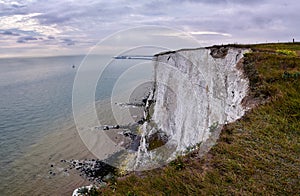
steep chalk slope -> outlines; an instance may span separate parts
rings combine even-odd
[[[154,97],[156,101],[152,118],[158,128],[164,132],[169,136],[169,143],[176,147],[176,152],[184,151],[188,147],[193,146],[200,143],[204,143],[210,136],[215,129],[220,128],[223,124],[232,122],[243,116],[246,109],[242,104],[243,98],[247,95],[248,87],[248,80],[243,74],[240,61],[247,50],[231,48],[208,48],[210,49],[200,48],[202,49],[183,50],[156,55],[155,72],[155,88]]]

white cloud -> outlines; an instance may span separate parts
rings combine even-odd
[[[67,47],[71,50],[75,50],[80,47],[84,51],[105,37],[119,30],[126,29],[143,25],[153,25],[173,27],[181,30],[185,30],[189,35],[202,39],[201,41],[208,44],[235,42],[241,42],[254,43],[258,41],[273,40],[287,41],[291,39],[290,36],[300,39],[300,33],[299,24],[300,12],[298,12],[300,3],[292,0],[281,1],[277,0],[256,0],[246,3],[241,0],[205,0],[201,1],[193,0],[167,0],[163,1],[157,0],[146,0],[131,2],[123,0],[110,1],[102,0],[89,0],[85,1],[73,0],[64,1],[58,0],[0,0],[0,31],[10,31],[21,36],[35,36],[38,40],[29,42],[30,46],[34,44],[46,45],[48,50],[52,50],[55,44],[62,47]],[[0,48],[4,48],[8,45],[8,41],[3,42],[4,36],[11,42],[10,45],[17,44],[25,45],[25,43],[16,43],[18,37],[9,37],[3,33],[0,37],[1,44]],[[186,35],[180,33],[176,34],[167,34],[164,36],[176,36],[181,37]],[[55,39],[48,40],[47,36],[53,36]]]
[[[232,35],[227,33],[216,32],[206,31],[196,31],[194,32],[190,32],[190,34],[195,35],[219,35],[227,37],[232,37]]]
[[[42,13],[33,13],[31,14],[24,15],[20,15],[4,16],[0,17],[0,25],[1,29],[17,29],[23,31],[27,31],[36,32],[36,34],[45,35],[57,35],[63,32],[57,27],[57,25],[51,25],[45,26],[47,25],[41,25],[38,20],[34,17],[39,15]]]

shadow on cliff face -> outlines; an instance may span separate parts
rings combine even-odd
[[[228,53],[228,50],[230,50],[226,47],[218,47],[220,48],[216,47],[212,47],[211,49],[210,47],[210,52],[211,50],[210,55],[214,58],[225,58]]]

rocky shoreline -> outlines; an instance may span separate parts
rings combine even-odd
[[[70,172],[74,173],[89,181],[91,185],[75,189],[73,195],[80,195],[79,190],[82,189],[89,189],[95,186],[100,187],[107,186],[108,183],[114,181],[115,177],[119,176],[119,170],[115,167],[110,165],[108,160],[91,159],[77,160],[76,159],[66,160],[60,160],[60,168],[53,164],[50,165],[49,175],[54,176],[62,172],[66,175],[69,175]],[[121,107],[133,107],[131,108],[142,107],[143,109],[143,113],[137,121],[131,124],[125,125],[104,125],[92,128],[95,130],[104,131],[109,135],[114,132],[121,136],[122,139],[117,142],[122,143],[122,147],[127,150],[137,152],[140,145],[141,138],[141,134],[139,128],[143,124],[150,119],[150,108],[155,102],[152,95],[150,92],[147,96],[142,98],[141,102],[129,103],[115,103]],[[121,156],[119,158],[118,152],[116,155],[112,155],[112,159],[116,158],[118,160]],[[154,139],[152,138],[148,138],[148,142]],[[160,135],[154,135],[157,137]],[[153,89],[150,90],[153,91]]]
[[[64,162],[68,164],[70,170],[73,169],[80,173],[78,174],[91,182],[96,184],[105,185],[105,183],[113,178],[117,171],[118,170],[114,167],[100,160],[94,159],[86,159],[84,160],[61,160],[61,162]]]

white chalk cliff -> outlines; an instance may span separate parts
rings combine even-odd
[[[167,133],[177,145],[177,150],[183,150],[187,147],[206,140],[210,134],[210,127],[217,124],[223,124],[228,122],[232,122],[243,116],[245,109],[242,105],[242,99],[246,96],[248,89],[248,79],[244,77],[243,72],[236,66],[243,56],[243,51],[239,49],[229,49],[226,56],[217,58],[212,56],[210,49],[196,49],[194,50],[184,50],[173,53],[158,55],[156,60],[155,75],[156,88],[155,89],[155,98],[156,102],[154,108],[153,119],[160,129]]]
[[[152,118],[156,125],[156,129],[163,131],[169,138],[167,145],[172,146],[173,150],[168,156],[177,154],[186,150],[186,148],[193,146],[200,143],[204,144],[210,137],[214,129],[222,127],[224,124],[232,122],[243,116],[246,110],[242,103],[248,91],[249,82],[243,73],[241,60],[244,53],[248,50],[233,48],[202,48],[198,49],[181,50],[173,52],[162,53],[155,56],[155,80],[154,97],[155,103]],[[164,159],[160,154],[163,151],[153,150],[148,153],[144,145],[146,141],[142,139],[138,161],[141,165],[150,159],[157,159],[157,157]],[[152,134],[153,130],[148,129],[147,133],[142,135]]]

